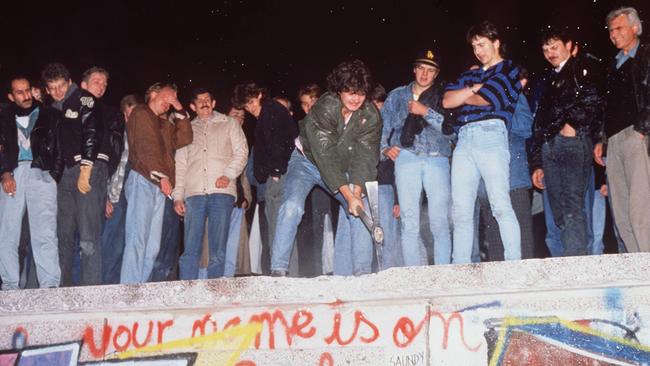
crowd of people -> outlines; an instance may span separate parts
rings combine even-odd
[[[609,199],[620,252],[650,251],[650,145],[650,45],[641,43],[642,25],[636,10],[627,6],[611,11],[606,19],[610,39],[618,52],[614,58],[601,60],[584,51],[565,27],[544,29],[538,44],[550,68],[540,80],[530,80],[525,68],[506,58],[502,37],[496,25],[487,21],[472,26],[465,35],[478,63],[450,82],[440,81],[440,50],[426,49],[414,57],[412,81],[387,93],[360,59],[341,62],[327,77],[326,91],[311,83],[296,93],[306,117],[294,122],[290,99],[270,96],[266,87],[252,81],[235,86],[229,115],[218,112],[214,95],[208,87],[192,90],[187,107],[180,102],[176,85],[156,82],[142,95],[124,95],[118,109],[104,102],[110,72],[100,67],[90,67],[76,85],[63,63],[50,63],[41,71],[43,89],[21,76],[11,78],[8,88],[9,103],[0,112],[0,276],[3,291],[31,287],[49,287],[211,278],[258,273],[279,276],[296,276],[297,244],[303,224],[311,231],[306,246],[314,247],[313,274],[360,275],[389,267],[469,263],[485,260],[516,260],[534,257],[531,201],[533,186],[543,192],[547,245],[551,256],[602,254],[605,202]],[[384,230],[382,256],[375,256],[373,237],[359,216],[370,207],[365,183],[378,181],[379,224]],[[242,127],[247,113],[256,121],[252,145]],[[259,248],[252,250],[252,231],[259,233]],[[423,239],[427,230],[433,238],[432,248]],[[479,241],[488,249],[481,257]]]

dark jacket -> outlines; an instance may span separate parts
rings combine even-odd
[[[298,129],[296,124],[285,107],[273,100],[264,101],[258,117],[255,132],[255,151],[253,165],[254,176],[258,182],[263,183],[270,177],[279,177],[286,173],[289,159],[295,146],[294,141],[298,134]]]
[[[343,105],[338,95],[331,93],[327,93],[320,97],[305,118],[301,126],[300,139],[305,156],[317,166],[324,182],[332,192],[337,192],[341,186],[351,183],[365,188],[365,182],[377,180],[377,167],[379,160],[379,148],[382,131],[382,120],[378,111],[368,99],[357,111],[352,114],[346,126],[343,118],[342,111]]]
[[[578,135],[582,134],[597,141],[603,120],[604,100],[602,73],[598,60],[584,56],[569,58],[559,73],[554,72],[549,76],[550,80],[539,102],[534,121],[534,140],[532,148],[531,167],[532,171],[542,167],[542,144],[550,141],[558,134],[565,124],[568,124],[576,130]]]
[[[632,120],[628,121],[618,121],[606,120],[607,124],[615,123],[624,126],[634,125],[635,130],[644,134],[650,134],[650,44],[639,44],[635,57],[626,61],[621,67],[631,79],[625,85],[632,89],[629,92],[633,99],[629,104],[633,106],[630,116]],[[610,104],[619,102],[622,97],[613,85],[617,83],[616,78],[618,74],[615,67],[616,61],[614,60],[609,66],[607,74],[607,85],[608,93],[607,102],[608,116],[609,114]],[[612,126],[605,126],[608,131],[616,131],[616,129],[612,130]],[[609,132],[607,137],[611,137],[613,133]]]
[[[16,115],[27,115],[37,108],[39,109],[39,114],[29,138],[30,140],[32,156],[32,167],[41,169],[45,171],[50,171],[54,178],[58,178],[53,173],[56,145],[55,131],[59,117],[58,111],[52,109],[35,103],[33,107],[28,110],[23,110],[14,104],[0,113],[1,135],[0,140],[4,141],[4,151],[0,159],[0,174],[7,172],[12,172],[18,165],[19,152],[18,139],[18,128],[16,125]]]
[[[97,111],[101,118],[104,129],[102,140],[98,152],[97,158],[106,161],[108,165],[108,172],[110,177],[114,173],[119,163],[124,145],[124,115],[117,108],[104,104],[101,100],[96,105]]]
[[[96,100],[92,94],[72,84],[73,91],[60,103],[53,103],[52,106],[60,110],[61,116],[56,134],[58,148],[54,169],[57,176],[62,175],[64,166],[70,167],[78,163],[92,166],[97,158],[103,138],[104,128],[102,121],[96,109]]]

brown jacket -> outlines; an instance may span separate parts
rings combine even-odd
[[[138,105],[132,111],[127,124],[127,131],[129,147],[129,161],[133,170],[145,177],[153,183],[158,184],[161,178],[166,177],[170,179],[171,183],[175,185],[175,170],[174,155],[176,150],[190,144],[193,137],[191,124],[188,118],[168,120],[155,115],[153,111],[146,105]],[[172,117],[176,114],[172,113]]]

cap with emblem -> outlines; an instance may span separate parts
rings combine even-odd
[[[430,49],[426,49],[418,53],[415,60],[414,59],[414,64],[425,64],[433,66],[440,69],[439,63],[440,65],[440,58],[438,54],[434,50]]]

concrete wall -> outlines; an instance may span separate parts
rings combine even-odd
[[[6,292],[0,293],[0,355],[0,365],[147,365],[235,365],[239,366],[268,365],[378,365],[401,366],[428,365],[650,365],[650,254],[635,254],[553,259],[473,265],[389,269],[383,273],[355,278],[333,277],[302,279],[258,277],[220,280]]]

